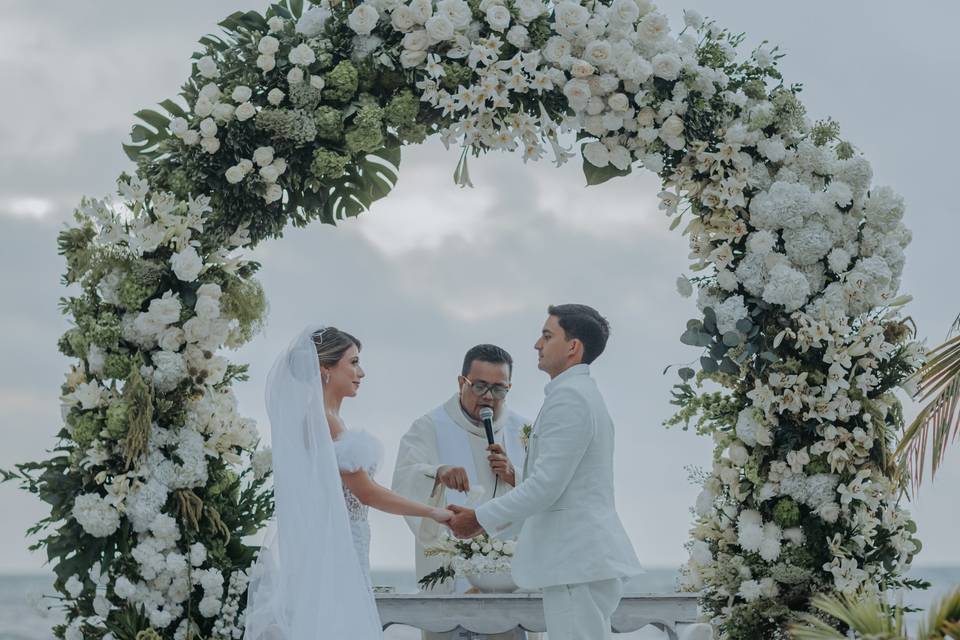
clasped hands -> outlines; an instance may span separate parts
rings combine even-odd
[[[454,514],[444,522],[458,539],[468,539],[476,536],[484,532],[476,517],[475,510],[457,505],[448,505],[446,509]],[[493,444],[486,448],[489,453],[488,460],[495,475],[512,485],[515,485],[515,471],[502,446],[498,444]],[[470,488],[466,470],[460,467],[444,467],[438,475],[438,481],[449,488],[466,493]]]

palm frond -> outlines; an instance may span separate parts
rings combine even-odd
[[[899,607],[892,607],[875,594],[859,594],[854,596],[821,594],[814,597],[811,602],[813,607],[848,626],[858,636],[864,636],[876,640],[906,640],[902,612]],[[792,626],[790,632],[794,640],[846,640],[848,636],[840,632],[824,620],[813,614],[802,614],[800,623]]]
[[[942,463],[947,448],[960,431],[960,336],[954,336],[928,353],[928,362],[915,374],[918,381],[917,397],[922,401],[929,401],[905,430],[894,455],[899,459],[909,475],[914,488],[919,487],[923,478],[927,449],[931,448],[931,479]]]
[[[946,637],[960,637],[960,587],[957,587],[940,601],[939,606],[930,610],[926,623],[921,625],[918,630],[917,638],[924,640],[942,640]]]

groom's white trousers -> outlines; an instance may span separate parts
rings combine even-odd
[[[618,606],[623,592],[623,580],[618,578],[593,582],[547,587],[543,588],[543,603],[546,622],[548,640],[606,640],[611,638],[611,616]]]

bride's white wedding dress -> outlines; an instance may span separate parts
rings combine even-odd
[[[382,444],[374,436],[362,431],[346,431],[333,443],[340,471],[354,472],[363,469],[373,478],[382,460]],[[372,589],[370,574],[369,556],[371,533],[368,519],[369,507],[363,504],[347,487],[343,485],[343,494],[348,513],[351,532],[354,545],[368,587]]]
[[[368,511],[342,484],[339,470],[375,472],[383,448],[375,438],[361,431],[347,431],[334,443],[326,420],[319,364],[312,336],[323,327],[316,326],[305,329],[275,361],[267,380],[266,401],[271,427],[275,508],[275,524],[270,527],[250,576],[244,638],[248,640],[382,640],[382,630],[369,575],[370,527],[367,519]]]

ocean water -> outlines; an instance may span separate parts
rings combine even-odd
[[[47,575],[0,575],[0,640],[48,640],[52,638],[51,627],[61,619],[54,611],[44,617],[27,603],[27,595],[33,591],[52,595],[52,577]],[[912,576],[924,578],[933,584],[930,590],[905,594],[904,604],[918,608],[923,608],[940,599],[952,588],[960,585],[960,567],[922,567],[913,569]],[[675,591],[676,570],[672,569],[659,569],[653,568],[628,585],[628,591],[644,593],[666,593]],[[384,571],[373,570],[374,585],[391,586],[399,593],[417,592],[413,571],[394,570]],[[420,640],[419,631],[411,628],[394,626],[385,631],[385,640]],[[653,640],[667,637],[661,632],[651,627],[633,633],[617,636],[626,640]],[[923,617],[922,612],[908,615],[908,619],[913,625]]]

